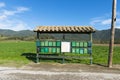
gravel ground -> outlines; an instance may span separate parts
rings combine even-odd
[[[56,70],[50,71],[52,70],[48,71],[50,70],[34,70],[22,69],[18,68],[20,69],[14,68],[4,67],[0,67],[0,80],[120,80],[120,74],[118,73],[110,73],[94,72],[85,72],[81,70],[77,71],[60,71]]]

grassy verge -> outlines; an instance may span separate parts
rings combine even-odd
[[[33,59],[26,58],[25,56],[22,55],[25,54],[35,54],[36,50],[35,42],[31,42],[15,41],[2,41],[4,42],[0,42],[0,65],[10,66],[14,66],[18,67],[29,63],[34,61],[31,60]],[[94,45],[93,48],[93,63],[96,64],[106,65],[107,64],[108,56],[108,46],[104,46]],[[119,46],[116,46],[114,50],[114,54],[113,61],[114,64],[120,64],[120,51]],[[74,63],[82,63],[89,64],[89,60],[73,59],[66,59],[66,62],[71,63],[71,62]],[[46,61],[52,62],[61,61],[59,60],[42,60],[43,62]],[[77,56],[81,56],[83,55],[75,54],[69,54],[70,56],[79,55]]]
[[[96,45],[98,46],[93,46],[93,62],[97,64],[107,64],[108,59],[109,47],[107,46],[102,46]],[[113,59],[113,64],[120,64],[120,49],[119,48],[120,46],[115,46],[114,50]]]
[[[0,64],[4,65],[13,66],[20,66],[26,64],[28,64],[30,61],[29,60],[24,57],[26,56],[22,56],[22,54],[27,53],[35,53],[35,43],[33,42],[23,42],[19,41],[13,42],[14,41],[10,42],[12,41],[7,41],[3,42],[0,42]]]

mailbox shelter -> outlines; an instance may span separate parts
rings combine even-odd
[[[89,26],[39,26],[35,28],[34,31],[35,32],[37,33],[36,48],[36,53],[37,51],[36,58],[36,62],[39,62],[39,59],[42,57],[54,58],[54,57],[58,58],[62,58],[63,61],[63,63],[65,58],[71,58],[63,55],[67,53],[72,54],[72,53],[79,54],[87,54],[91,56],[89,56],[90,62],[91,65],[92,63],[92,33],[96,32],[95,31],[95,29],[93,27]],[[89,40],[87,41],[65,41],[65,35],[63,34],[70,34],[68,33],[73,34],[88,34],[89,36]],[[62,34],[63,36],[63,40],[41,40],[40,37],[41,34],[45,34],[46,33],[51,34],[49,33]],[[45,55],[43,54],[64,54],[61,56],[53,56],[55,57],[51,56]],[[73,57],[72,56],[70,57],[75,58],[77,57]],[[42,54],[44,55],[39,55]],[[79,56],[78,58],[80,58]]]

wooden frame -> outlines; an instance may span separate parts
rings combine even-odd
[[[65,27],[65,28],[63,27],[63,28],[61,28],[59,27],[60,29],[62,29],[62,30],[59,30],[56,27],[52,27],[51,25],[50,29],[53,31],[48,30],[46,28],[48,28],[48,27],[46,27],[44,28],[44,26],[42,26],[42,29],[39,27],[37,29],[34,30],[34,32],[37,32],[37,40],[39,40],[40,39],[39,36],[42,33],[44,34],[44,33],[58,33],[58,34],[63,34],[63,40],[65,40],[65,35],[64,34],[66,34],[66,33],[73,33],[74,35],[75,33],[80,33],[80,34],[88,34],[89,35],[89,41],[91,41],[92,42],[92,33],[95,32],[95,29],[91,27],[88,28],[86,26],[85,28],[82,27],[82,28],[78,27],[78,28],[75,28],[75,26],[74,26],[74,29],[70,27],[70,28],[67,28]],[[39,54],[41,53],[39,51],[40,51],[39,49],[41,49],[37,46],[36,50],[37,49],[36,52],[38,53],[36,54],[36,61],[38,63],[40,61],[40,57]],[[62,58],[62,63],[64,63],[65,58],[67,58],[64,56],[64,52],[62,57],[57,57],[57,58]],[[92,53],[90,54],[90,64],[92,64]],[[80,29],[84,29],[80,31]],[[72,29],[72,30],[69,30],[69,29]],[[79,29],[79,31],[77,29]],[[91,28],[89,29],[89,28]],[[37,29],[39,29],[37,30]],[[42,30],[42,29],[44,29]],[[74,30],[74,29],[76,29]],[[57,31],[59,31],[57,32]],[[83,31],[81,32],[81,31]],[[40,29],[39,28],[40,28]],[[53,29],[52,28],[53,28]],[[54,28],[55,28],[55,29]],[[65,29],[65,30],[64,30]],[[68,31],[67,30],[68,30]],[[70,32],[71,31],[71,32]]]

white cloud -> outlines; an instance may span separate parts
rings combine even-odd
[[[28,11],[29,9],[30,8],[22,7],[17,7],[17,11],[19,12]]]
[[[119,22],[120,25],[120,18],[115,21]]]
[[[14,11],[10,10],[12,11],[8,10],[4,10],[3,13],[3,15],[10,16],[8,15],[13,15],[18,11]]]
[[[24,7],[17,7],[17,9],[15,10],[5,10],[5,9],[1,11],[0,19],[4,19],[10,16],[13,16],[17,14],[17,13],[21,13],[29,10],[28,8]]]
[[[116,28],[120,29],[120,25],[117,25]]]
[[[120,18],[116,20],[116,28],[120,28]]]
[[[96,18],[92,19],[93,20],[89,23],[92,25],[97,25],[95,24],[103,25],[107,25],[111,24],[111,19],[107,19],[101,18],[97,19],[99,18]]]
[[[0,3],[0,8],[5,7],[5,3],[1,2]]]
[[[17,31],[21,30],[30,29],[27,24],[28,23],[26,23],[20,19],[20,17],[19,13],[20,14],[24,12],[29,10],[29,8],[25,7],[16,7],[16,9],[14,10],[8,9],[10,10],[8,10],[4,8],[0,10],[0,29],[9,29]],[[16,16],[16,15],[19,16],[19,18],[17,17]],[[1,2],[0,5],[1,7]]]
[[[95,25],[97,23],[101,22],[101,20],[96,20],[98,19],[91,21],[90,23],[91,25]]]
[[[101,24],[106,25],[111,24],[111,19],[108,19],[101,21]]]
[[[5,15],[0,15],[0,20],[4,20],[7,16]]]
[[[101,29],[99,30],[104,29],[109,29],[111,26],[111,16],[104,16],[100,17],[92,18],[90,24],[96,28],[97,29]],[[116,24],[116,28],[120,28],[120,16],[118,11],[117,13],[117,17]],[[111,15],[110,13],[109,15]]]
[[[9,29],[17,31],[22,30],[29,29],[29,26],[24,22],[20,20],[14,19],[9,20],[9,19],[5,21],[0,21],[0,29]]]

